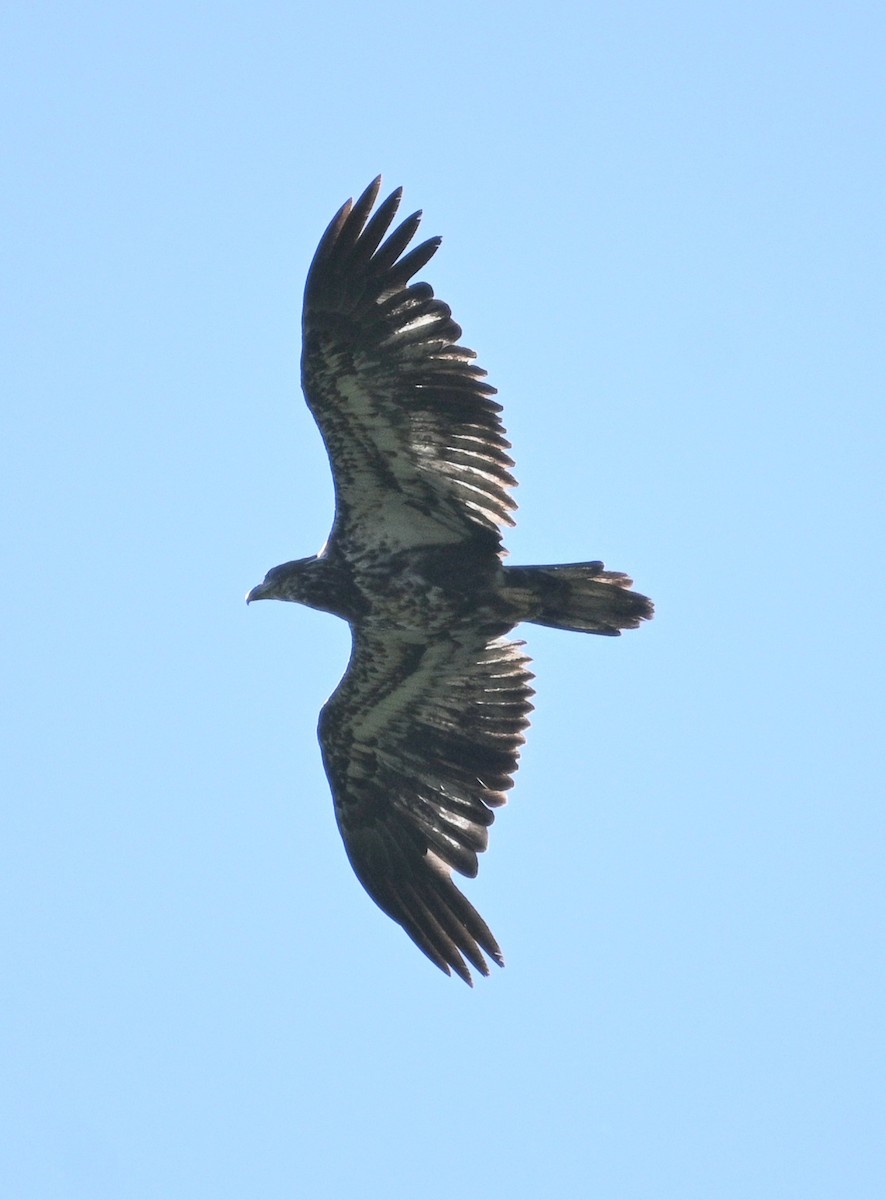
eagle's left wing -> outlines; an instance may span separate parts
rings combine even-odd
[[[411,546],[480,540],[494,551],[500,547],[500,526],[513,524],[509,446],[485,371],[474,364],[475,352],[459,344],[461,329],[427,283],[410,281],[438,249],[439,237],[407,249],[419,226],[418,212],[390,231],[401,196],[398,189],[369,216],[381,182],[377,178],[355,202],[348,201],[334,218],[321,241],[309,271],[304,300],[302,374],[305,397],[321,431],[330,459],[337,502],[332,539],[353,554],[381,547],[389,551]]]
[[[472,878],[478,872],[477,854],[487,847],[487,829],[511,785],[531,705],[529,661],[517,644],[500,638],[487,642],[480,633],[470,645],[445,637],[422,644],[406,641],[398,633],[363,625],[356,628],[348,672],[320,715],[319,736],[339,826],[351,864],[368,893],[438,967],[472,982],[465,958],[484,975],[489,973],[484,952],[501,965],[501,952],[487,924],[453,883],[452,869]]]

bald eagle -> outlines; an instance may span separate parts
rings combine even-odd
[[[472,983],[468,963],[487,976],[487,957],[503,966],[501,951],[486,922],[453,883],[452,872],[474,877],[495,813],[512,785],[533,696],[528,656],[507,635],[520,621],[613,637],[652,616],[652,605],[625,574],[605,570],[602,562],[520,567],[503,565],[502,526],[513,525],[513,464],[497,404],[472,351],[459,344],[461,329],[427,282],[411,282],[441,244],[436,236],[408,250],[421,220],[418,211],[390,231],[402,195],[399,188],[376,208],[380,178],[337,212],[320,242],[307,277],[303,315],[302,389],[328,451],[334,483],[335,511],[331,534],[319,554],[278,565],[246,597],[296,602],[337,615],[352,627],[352,652],[344,678],[319,715],[319,739],[339,827],[351,865],[366,891],[439,969]]]

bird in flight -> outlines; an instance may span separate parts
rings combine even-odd
[[[632,579],[595,561],[563,565],[506,566],[501,527],[513,525],[513,464],[494,393],[472,351],[459,344],[461,329],[427,282],[411,282],[440,246],[437,236],[408,249],[420,224],[418,211],[390,231],[402,196],[398,188],[373,211],[381,181],[377,177],[355,202],[348,200],[336,214],[319,244],[307,277],[303,314],[302,387],[327,449],[334,481],[335,511],[331,533],[320,553],[274,567],[246,598],[293,601],[340,616],[350,624],[353,647],[345,676],[320,713],[318,734],[339,827],[352,868],[368,894],[439,968],[472,984],[469,965],[488,976],[486,957],[503,966],[501,951],[487,924],[453,882],[452,871],[474,878],[494,815],[512,784],[533,695],[528,656],[507,635],[520,621],[612,637],[652,616],[650,599],[630,590]]]

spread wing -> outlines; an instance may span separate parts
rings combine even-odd
[[[339,826],[351,864],[367,892],[437,966],[472,983],[465,959],[484,975],[489,974],[484,952],[501,965],[501,952],[487,924],[453,883],[451,870],[473,877],[478,869],[477,854],[485,849],[494,809],[505,802],[505,791],[511,787],[531,703],[529,660],[515,643],[502,639],[486,642],[479,632],[471,645],[444,638],[420,645],[365,625],[357,628],[348,672],[320,715],[319,736]]]
[[[409,282],[437,250],[441,239],[435,237],[405,252],[417,229],[421,213],[414,213],[389,234],[400,200],[398,189],[369,217],[381,183],[377,178],[355,203],[348,201],[333,219],[318,247],[307,279],[303,319],[302,381],[306,399],[321,431],[330,457],[336,495],[336,515],[332,536],[344,549],[400,548],[411,545],[452,542],[482,535],[496,548],[501,524],[514,524],[509,512],[516,507],[507,490],[516,483],[508,469],[513,466],[493,389],[481,379],[486,373],[474,364],[475,352],[457,344],[462,331],[428,284]]]

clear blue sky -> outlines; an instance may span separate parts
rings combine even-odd
[[[884,6],[872,3],[354,4],[12,3],[1,14],[3,280],[0,487],[3,503],[0,1178],[14,1200],[191,1200],[589,1196],[615,1200],[877,1200],[886,1193],[884,1118],[884,361]],[[656,622],[616,641],[526,629],[537,676],[537,708],[517,783],[470,894],[497,933],[509,965],[471,990],[435,971],[360,890],[341,849],[315,738],[316,714],[346,665],[347,628],[330,617],[278,604],[246,609],[242,598],[272,564],[318,549],[332,519],[327,461],[298,391],[298,325],[305,268],[332,212],[380,171],[445,243],[425,275],[450,305],[502,395],[521,482],[512,563],[603,558],[657,600]]]

